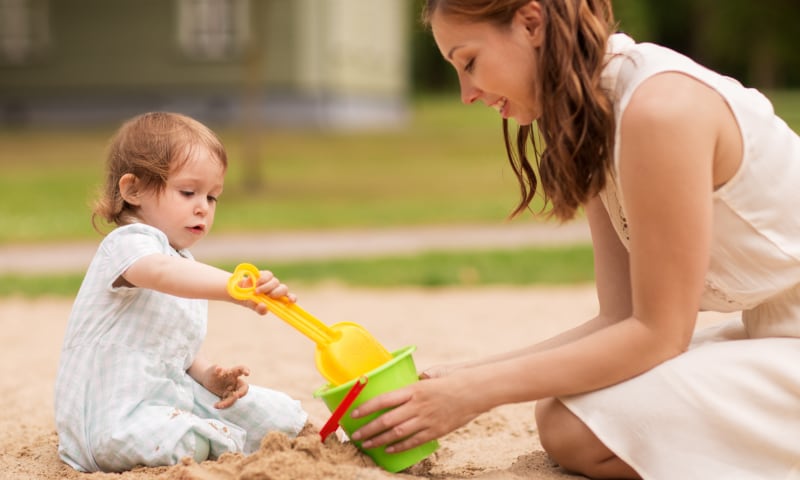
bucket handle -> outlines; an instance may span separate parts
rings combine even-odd
[[[361,376],[354,384],[341,402],[333,412],[331,416],[320,431],[321,441],[324,443],[327,437],[339,427],[339,422],[344,414],[352,404],[368,382],[368,378],[365,376]]]

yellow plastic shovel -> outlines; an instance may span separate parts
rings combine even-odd
[[[250,300],[266,304],[270,311],[316,343],[315,361],[318,370],[331,384],[340,385],[360,376],[382,365],[392,359],[391,354],[370,334],[361,326],[352,322],[339,322],[329,327],[287,298],[275,299],[255,291],[256,282],[259,277],[259,270],[251,264],[244,263],[237,266],[227,285],[228,293],[234,298],[240,300]]]

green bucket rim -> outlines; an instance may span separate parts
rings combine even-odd
[[[389,368],[413,353],[416,349],[416,345],[411,345],[395,351],[391,353],[393,358],[380,366],[362,375],[368,378]],[[338,386],[333,386],[329,383],[317,389],[313,394],[313,398],[319,398],[323,396],[340,393],[345,390],[349,390],[360,377],[360,376]]]

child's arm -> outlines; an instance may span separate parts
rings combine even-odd
[[[232,299],[227,292],[227,283],[231,274],[221,269],[192,260],[161,254],[153,254],[141,258],[132,264],[122,275],[125,281],[136,287],[150,289],[185,298],[198,298],[229,301],[247,306],[264,315],[267,311],[265,304],[249,301],[240,301]],[[261,271],[256,290],[259,293],[263,293],[275,298],[286,296],[295,302],[296,297],[288,291],[288,287],[284,284],[269,271]]]
[[[209,391],[220,397],[220,401],[215,404],[215,408],[222,409],[232,406],[238,399],[243,397],[249,391],[249,384],[241,377],[250,375],[249,369],[244,366],[238,366],[228,369],[213,364],[199,353],[192,364],[187,371],[189,375]]]

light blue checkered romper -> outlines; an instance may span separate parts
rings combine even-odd
[[[299,403],[281,392],[251,385],[248,394],[228,409],[215,409],[212,405],[220,399],[192,379],[187,372],[206,335],[207,301],[181,298],[147,289],[112,287],[112,283],[139,258],[156,253],[192,258],[188,251],[175,252],[161,231],[142,223],[116,228],[103,240],[89,268],[73,306],[64,341],[55,388],[55,410],[60,459],[79,471],[122,471],[138,466],[172,465],[184,457],[192,457],[207,439],[212,459],[227,451],[249,453],[258,449],[261,439],[270,431],[281,431],[293,436],[301,430],[308,418]]]

